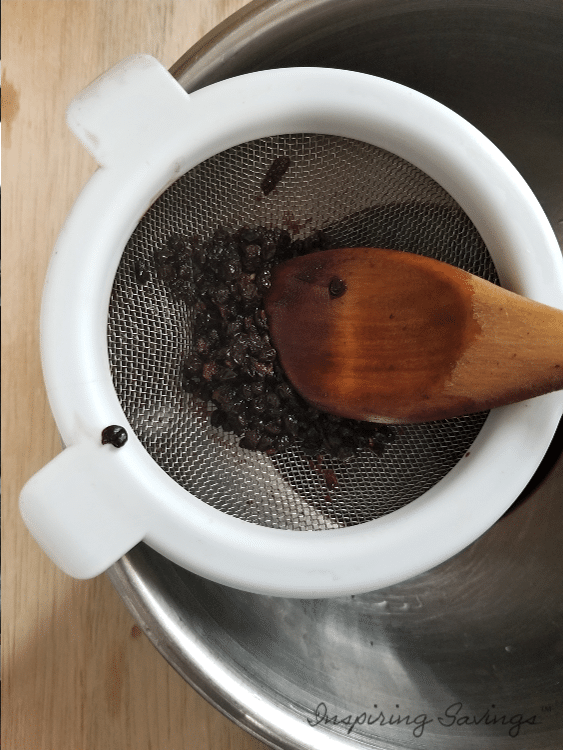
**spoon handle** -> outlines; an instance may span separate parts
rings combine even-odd
[[[527,399],[553,391],[563,389],[563,311],[520,296],[473,276],[470,281],[473,288],[473,317],[481,332],[466,349],[452,372],[450,381],[444,389],[445,393],[458,397],[464,393],[471,394],[472,399],[487,409]]]

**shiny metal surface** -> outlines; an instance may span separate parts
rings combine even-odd
[[[282,599],[247,594],[209,582],[182,570],[141,544],[107,573],[124,601],[164,657],[215,706],[275,749],[357,748],[439,750],[554,750],[563,744],[563,434],[562,427],[534,480],[508,513],[471,547],[432,571],[397,586],[362,596],[319,600]],[[558,234],[563,241],[563,4],[545,1],[362,0],[253,2],[185,55],[173,70],[188,91],[226,76],[277,65],[308,64],[347,67],[389,77],[440,99],[486,133],[510,158],[532,186]]]
[[[561,563],[563,498],[563,462],[561,458],[541,484],[470,548],[437,569],[403,584],[361,596],[318,600],[283,599],[247,594],[203,580],[174,565],[142,545],[115,566],[109,575],[129,608],[167,660],[216,707],[275,748],[407,748],[477,750],[556,750],[563,740],[563,620]]]

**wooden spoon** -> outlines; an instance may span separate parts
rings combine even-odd
[[[272,338],[284,370],[298,392],[319,409],[349,418],[390,423],[424,422],[483,411],[563,388],[563,311],[526,299],[443,262],[409,253],[375,248],[354,248],[323,251],[295,258],[276,266],[265,302]]]

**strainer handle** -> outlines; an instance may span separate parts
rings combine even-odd
[[[142,165],[148,154],[152,158],[161,154],[163,144],[177,133],[183,118],[194,117],[189,95],[156,59],[146,54],[135,54],[124,59],[96,79],[73,98],[67,109],[67,124],[83,145],[101,166],[119,167],[124,164]]]
[[[78,579],[91,578],[103,572],[145,537],[149,525],[148,514],[144,510],[142,495],[123,469],[118,447],[83,442],[65,449],[27,482],[20,495],[20,512],[30,532],[52,561],[66,573]]]

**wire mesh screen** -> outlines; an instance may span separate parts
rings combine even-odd
[[[182,363],[193,345],[194,309],[172,294],[155,270],[154,253],[173,235],[204,241],[222,227],[234,232],[243,227],[281,228],[296,238],[307,238],[318,229],[328,233],[332,247],[372,246],[415,252],[443,260],[496,283],[495,267],[475,226],[450,195],[419,169],[393,154],[359,141],[316,134],[291,134],[247,142],[211,157],[177,180],[156,201],[137,226],[126,247],[115,280],[109,308],[108,349],[115,388],[128,419],[147,452],[177,483],[210,505],[246,521],[283,529],[316,530],[359,524],[387,514],[416,499],[446,475],[467,452],[486,419],[486,413],[425,424],[397,426],[382,455],[363,449],[344,460],[327,456],[313,458],[295,445],[271,455],[240,446],[239,436],[210,422],[211,406],[182,389]],[[282,159],[287,168],[265,189],[264,180],[275,161]]]

